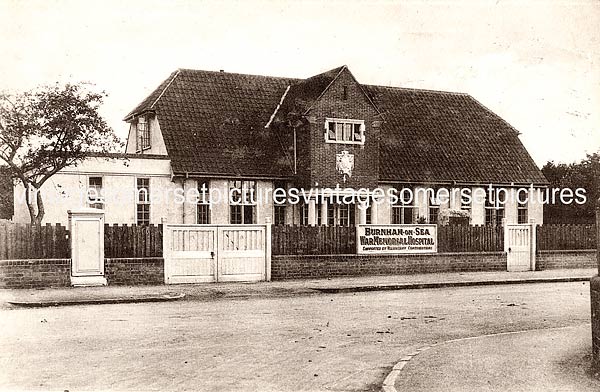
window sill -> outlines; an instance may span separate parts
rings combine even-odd
[[[345,141],[338,141],[326,140],[326,143],[331,144],[340,144],[355,145],[359,145],[364,146],[364,142]]]

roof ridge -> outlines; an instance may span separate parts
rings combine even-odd
[[[232,72],[220,71],[206,70],[186,68],[178,68],[178,71],[189,72],[198,72],[216,74],[224,74],[242,76],[248,76],[266,78],[276,79],[289,80],[293,80],[302,81],[307,79],[295,78],[296,77],[277,76],[257,74],[244,73]]]
[[[312,79],[326,75],[326,74],[335,73],[334,80],[343,70],[348,68],[346,64],[341,66],[335,67],[326,71],[321,72],[317,74],[311,76],[307,78],[303,79],[303,81],[308,81]]]
[[[362,84],[363,86],[370,87],[383,88],[397,90],[405,90],[421,92],[430,92],[451,95],[463,96],[467,96],[472,98],[471,94],[464,92],[450,91],[419,88],[415,88],[395,86],[389,86],[369,84]]]

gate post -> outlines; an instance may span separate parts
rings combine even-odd
[[[508,253],[509,246],[508,237],[509,233],[508,229],[507,222],[506,218],[502,218],[502,219],[501,223],[504,234],[504,245],[503,243],[504,252]]]
[[[169,284],[169,276],[170,276],[168,268],[169,268],[170,252],[170,240],[168,228],[168,224],[165,222],[163,222],[162,225],[163,230],[162,235],[163,264],[164,282],[165,284]]]
[[[600,370],[600,276],[598,275],[592,277],[590,283],[591,307],[592,340],[592,347],[593,357],[592,362],[596,370]],[[597,259],[599,271],[600,273],[600,198],[596,205],[596,237]]]
[[[107,281],[104,274],[104,211],[92,208],[86,208],[78,210],[68,210],[68,216],[71,245],[71,285],[76,286],[94,286],[107,285]]]
[[[265,238],[265,258],[266,256],[265,265],[265,281],[271,281],[271,257],[272,251],[271,247],[272,241],[272,225],[270,217],[266,217],[265,220],[266,225]]]
[[[537,226],[535,222],[535,219],[531,218],[530,220],[529,218],[530,230],[531,234],[530,241],[531,246],[530,251],[530,270],[532,271],[536,271],[536,264],[537,238],[536,229],[537,231]]]

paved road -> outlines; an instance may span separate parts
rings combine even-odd
[[[501,332],[580,325],[589,322],[589,283],[559,283],[551,284],[516,285],[309,296],[287,298],[175,302],[170,303],[107,305],[34,309],[0,310],[0,389],[32,389],[197,390],[350,391],[379,390],[384,377],[397,360],[418,347],[447,340]]]

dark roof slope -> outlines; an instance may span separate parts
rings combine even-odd
[[[156,111],[174,173],[187,173],[272,177],[291,176],[293,166],[286,141],[271,128],[264,128],[285,95],[282,112],[307,110],[344,68],[340,67],[304,80],[297,79],[181,69],[175,72],[128,115],[126,119],[147,111]],[[525,149],[518,137],[518,131],[467,94],[377,86],[361,85],[385,118],[380,145],[380,177],[382,181],[486,183],[524,183],[547,184],[546,180]]]
[[[342,66],[333,69],[300,81],[291,86],[289,91],[285,99],[286,109],[294,111],[298,114],[302,114],[312,106],[312,105],[347,66]]]
[[[526,183],[545,184],[547,181],[519,139],[518,132],[505,121],[467,94],[377,86],[364,86],[385,116],[380,147],[380,180],[425,182],[448,181],[486,183]]]
[[[181,69],[156,90],[128,116],[152,109],[157,114],[168,154],[172,159],[172,168],[175,173],[198,173],[251,176],[290,176],[292,163],[286,155],[277,135],[271,129],[265,127],[287,87],[298,81],[294,79]]]

